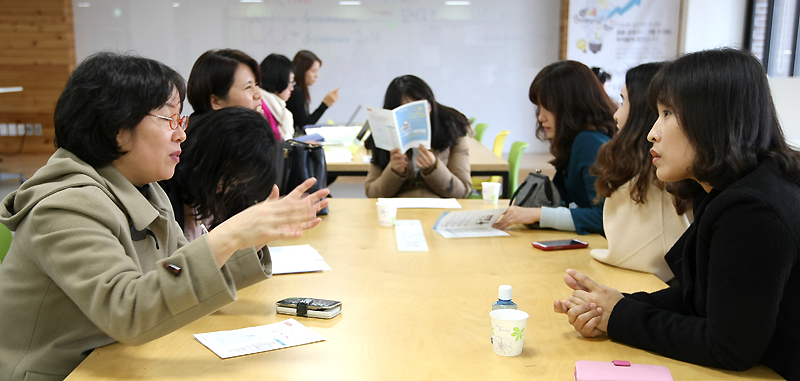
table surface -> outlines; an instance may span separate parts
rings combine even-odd
[[[509,163],[496,155],[488,148],[483,145],[475,139],[469,138],[469,150],[471,170],[474,172],[508,172],[509,168]],[[363,144],[353,155],[353,160],[350,162],[331,162],[327,163],[327,169],[329,173],[344,172],[368,172],[370,163],[364,162],[363,157],[368,154]]]
[[[179,380],[260,379],[408,380],[431,379],[516,379],[571,380],[575,360],[626,361],[667,366],[676,380],[740,379],[781,379],[765,366],[742,372],[723,371],[680,362],[602,338],[584,339],[572,329],[564,315],[553,313],[553,300],[567,297],[571,291],[563,282],[564,269],[575,268],[592,276],[595,280],[626,292],[641,290],[653,291],[665,287],[655,276],[608,266],[591,259],[588,249],[547,252],[531,248],[530,241],[577,237],[574,233],[511,228],[509,237],[445,239],[431,229],[443,209],[399,209],[398,219],[420,219],[430,252],[422,253],[397,252],[394,228],[377,226],[376,199],[331,199],[330,215],[323,217],[322,223],[296,240],[274,242],[271,246],[311,244],[334,270],[316,273],[280,275],[238,292],[238,301],[165,337],[137,347],[115,344],[95,350],[66,380],[137,379]],[[193,334],[270,324],[290,317],[275,314],[275,301],[294,296],[342,300],[343,312],[333,319],[296,318],[326,338],[324,342],[222,360],[194,339]],[[523,353],[515,358],[495,355],[490,342],[490,311],[500,284],[513,285],[513,300],[529,315]],[[458,200],[467,209],[484,209],[496,207],[481,200]],[[608,247],[605,239],[597,235],[580,237],[590,243],[590,249]]]

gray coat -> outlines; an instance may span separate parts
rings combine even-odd
[[[59,380],[64,378],[95,348],[119,341],[133,346],[156,339],[211,313],[236,300],[236,291],[272,276],[268,253],[260,261],[254,249],[237,251],[220,270],[204,236],[188,244],[176,222],[167,196],[157,184],[150,184],[146,197],[113,167],[94,168],[64,149],[59,149],[36,174],[2,202],[0,221],[16,233],[0,273],[0,380]]]

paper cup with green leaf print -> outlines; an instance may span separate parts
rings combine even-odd
[[[521,354],[523,347],[524,338],[526,333],[525,330],[529,314],[523,311],[510,309],[498,309],[490,312],[493,337],[493,345],[495,353],[502,356],[517,356]]]
[[[499,199],[501,188],[501,184],[497,182],[482,182],[482,196],[484,201],[488,203],[497,203]]]
[[[381,226],[393,226],[395,223],[397,211],[397,206],[387,203],[376,202],[377,208],[379,224]]]

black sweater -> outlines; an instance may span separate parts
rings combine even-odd
[[[286,105],[293,115],[295,128],[295,136],[302,135],[302,127],[315,124],[326,110],[328,109],[328,106],[323,103],[310,115],[305,102],[305,95],[302,88],[297,87],[293,91]]]
[[[725,189],[702,194],[694,200],[694,222],[666,255],[666,259],[679,284],[657,292],[628,294],[615,306],[609,319],[608,334],[613,339],[676,359],[706,366],[737,370],[745,370],[757,364],[763,364],[789,380],[800,380],[800,265],[797,258],[800,245],[800,186],[784,177],[773,160],[767,160],[755,170]]]

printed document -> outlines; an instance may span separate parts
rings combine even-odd
[[[285,348],[316,342],[325,341],[324,337],[292,318],[277,323],[228,331],[221,331],[193,335],[196,339],[222,359]]]
[[[422,144],[426,149],[431,149],[431,127],[427,99],[402,105],[393,110],[371,107],[367,107],[368,120],[372,136],[377,147],[389,151],[395,148],[400,148],[403,153]]]
[[[432,208],[455,209],[461,209],[462,207],[460,203],[454,198],[442,199],[444,198],[379,198],[377,202],[384,204],[392,205],[398,208]]]
[[[272,264],[272,269],[273,275],[331,270],[333,269],[325,262],[323,257],[311,245],[302,245],[275,247],[269,247]]]
[[[506,208],[500,208],[498,209],[445,212],[439,217],[434,225],[433,230],[446,238],[482,237],[505,236],[510,236],[507,232],[497,229],[491,227],[499,218]]]

